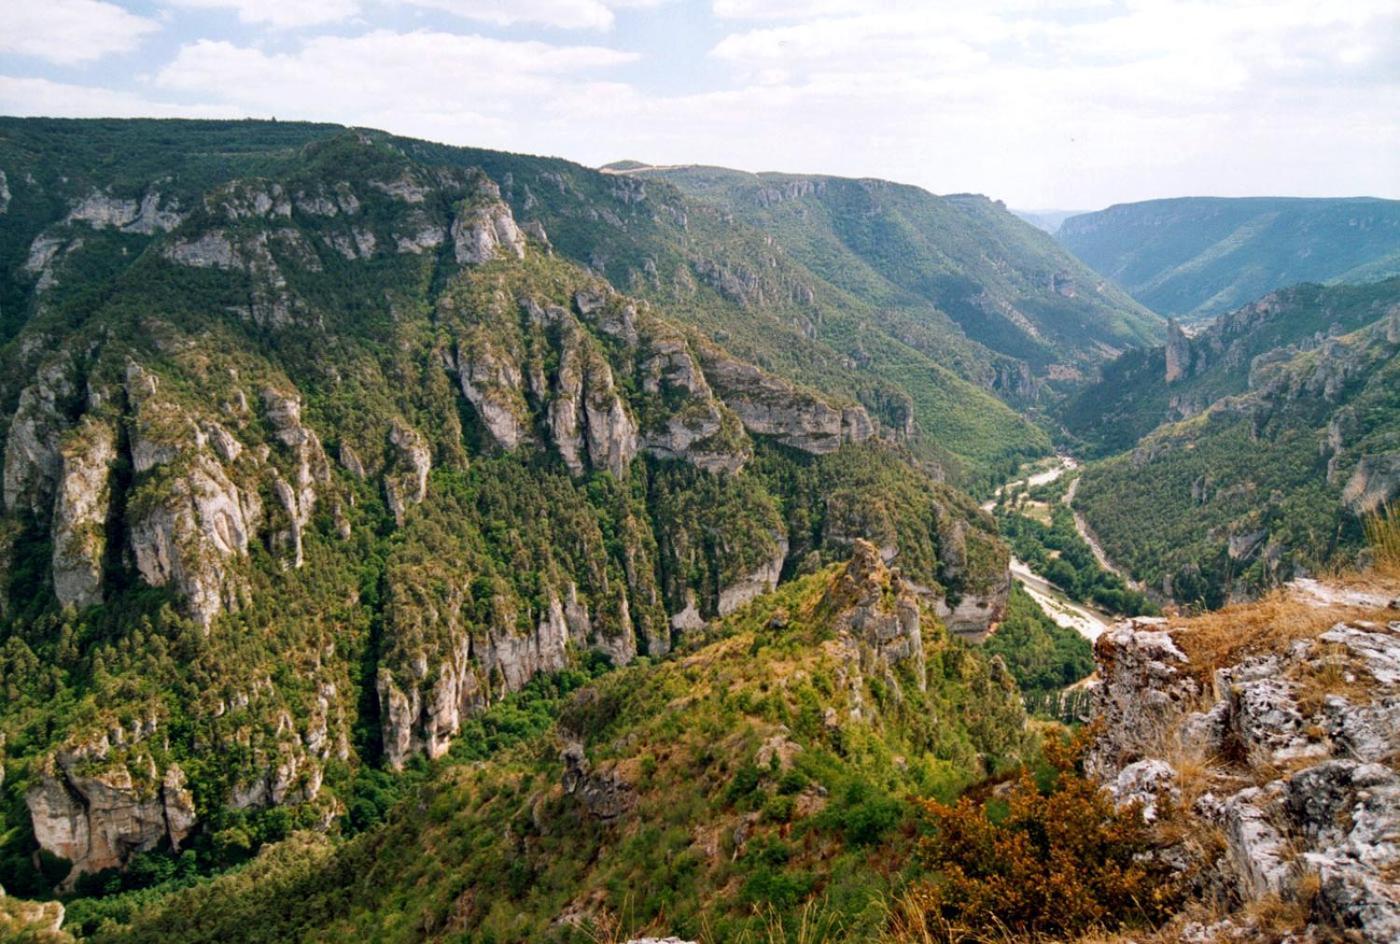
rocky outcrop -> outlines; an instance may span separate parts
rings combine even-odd
[[[566,649],[570,633],[563,607],[554,597],[533,632],[524,634],[493,628],[476,637],[457,621],[461,616],[453,615],[449,633],[454,642],[443,661],[431,666],[427,654],[416,654],[410,661],[406,680],[381,667],[376,683],[380,706],[385,761],[398,770],[411,754],[421,752],[434,759],[444,754],[461,728],[462,721],[502,696],[521,689],[535,674],[562,670],[567,664]]]
[[[637,427],[615,382],[612,368],[601,350],[574,316],[559,306],[540,306],[528,298],[521,303],[526,321],[553,336],[553,348],[558,352],[558,366],[551,381],[532,379],[532,384],[548,401],[545,418],[553,444],[573,475],[582,473],[586,465],[623,477],[638,449]]]
[[[561,752],[564,770],[561,782],[565,793],[579,801],[590,816],[604,823],[616,822],[635,807],[637,799],[635,788],[614,763],[597,769],[589,762],[581,742],[569,740]]]
[[[512,451],[534,440],[529,423],[529,410],[523,396],[523,376],[517,359],[502,349],[483,331],[477,331],[458,342],[455,360],[457,375],[463,394],[472,405],[487,431],[498,446],[508,451]]]
[[[114,228],[131,233],[149,235],[159,232],[168,232],[176,227],[182,219],[175,207],[160,208],[161,195],[153,190],[146,193],[139,202],[133,199],[119,198],[94,190],[70,211],[66,222],[83,222],[95,229]]]
[[[460,264],[478,265],[493,260],[499,252],[519,259],[524,258],[526,239],[516,223],[509,207],[501,200],[499,189],[485,175],[477,173],[471,184],[473,192],[461,205],[450,229],[455,259]]]
[[[317,487],[330,484],[330,465],[317,434],[302,423],[300,397],[269,388],[262,393],[266,419],[275,439],[285,450],[291,462],[291,482],[272,471],[273,490],[287,519],[286,527],[274,532],[273,545],[289,554],[293,568],[303,564],[303,532],[309,526],[318,498]],[[217,426],[210,438],[226,462],[235,459],[241,450],[235,441]]]
[[[874,435],[874,425],[863,407],[837,408],[778,379],[753,366],[728,357],[712,347],[702,353],[704,372],[709,383],[723,401],[738,417],[749,432],[772,437],[782,444],[808,453],[821,454],[833,452],[846,442],[860,442]]]
[[[1342,500],[1350,511],[1358,515],[1373,513],[1400,495],[1400,452],[1378,454],[1362,456],[1342,490]]]
[[[1400,895],[1391,879],[1400,863],[1400,776],[1391,765],[1400,747],[1400,623],[1339,623],[1314,638],[1256,647],[1252,654],[1208,672],[1188,657],[1190,626],[1177,631],[1164,620],[1121,623],[1101,636],[1094,649],[1100,678],[1094,697],[1099,732],[1088,757],[1088,770],[1106,782],[1118,801],[1139,803],[1153,819],[1164,809],[1190,822],[1175,826],[1206,887],[1222,888],[1244,904],[1268,900],[1290,901],[1315,892],[1308,918],[1320,926],[1301,933],[1304,940],[1344,929],[1364,940],[1393,940],[1400,936]],[[1190,837],[1213,830],[1224,838],[1224,855],[1212,859],[1191,851]],[[1210,932],[1240,940],[1257,940],[1230,917]],[[1192,783],[1192,795],[1185,797],[1182,783]]]
[[[59,750],[43,762],[25,798],[39,847],[73,863],[68,883],[80,874],[123,865],[132,854],[150,850],[164,842],[177,852],[196,824],[195,801],[185,785],[184,772],[174,764],[159,772],[151,755],[140,743],[156,731],[155,719],[134,723],[130,733],[118,727],[114,733],[125,743],[114,743],[107,733],[87,743]]]
[[[41,518],[46,516],[56,483],[62,471],[61,437],[69,426],[78,389],[67,360],[58,359],[41,366],[34,383],[21,390],[17,409],[11,421],[6,442],[3,484],[4,508],[11,513],[24,509]]]
[[[431,456],[426,439],[418,431],[397,420],[390,428],[388,439],[392,455],[390,465],[384,476],[385,497],[397,525],[403,526],[408,506],[421,503],[427,497],[428,477],[431,467]]]
[[[1165,349],[1165,382],[1170,385],[1185,376],[1192,366],[1192,350],[1189,338],[1174,319],[1168,319],[1167,330],[1167,341]]]
[[[208,627],[220,612],[239,603],[239,586],[232,576],[236,559],[245,556],[262,514],[261,501],[255,488],[240,488],[210,449],[207,436],[181,407],[160,397],[157,378],[134,363],[127,370],[127,396],[133,411],[129,434],[133,468],[137,474],[151,473],[133,494],[127,508],[130,547],[138,571],[149,586],[172,586],[180,593],[190,614],[202,625]]]
[[[833,582],[822,601],[822,608],[833,615],[833,625],[840,631],[848,633],[884,668],[906,663],[921,690],[925,685],[925,663],[919,599],[913,588],[885,564],[878,549],[870,542],[859,539],[854,542],[853,556]]]
[[[103,557],[106,547],[106,529],[110,498],[109,481],[111,466],[117,455],[116,431],[109,425],[87,417],[67,439],[62,448],[62,466],[52,520],[52,575],[55,594],[62,606],[84,607],[102,602]]]
[[[777,547],[774,556],[754,570],[743,575],[733,582],[720,588],[717,606],[717,614],[724,617],[764,593],[771,592],[777,585],[789,547],[786,536],[778,533],[775,537]]]
[[[65,908],[60,902],[54,901],[37,902],[20,899],[7,895],[4,889],[0,886],[0,940],[21,941],[31,944],[74,944],[72,936],[61,930],[65,917]],[[0,212],[3,212],[3,202],[0,202]],[[0,184],[4,177],[0,175]]]
[[[213,230],[202,234],[196,238],[177,241],[168,245],[164,250],[165,256],[173,262],[196,268],[215,268],[229,270],[242,268],[244,263],[229,237],[223,231]]]

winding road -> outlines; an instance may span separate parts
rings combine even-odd
[[[1057,625],[1074,630],[1092,642],[1118,619],[1100,610],[1072,600],[1058,587],[1033,572],[1028,565],[1013,555],[1010,562],[1011,575]],[[1009,488],[1024,486],[1034,487],[1052,482],[1078,467],[1077,460],[1061,454],[1055,467],[1006,483],[996,490],[996,497]],[[1124,577],[1125,581],[1132,582],[1108,561],[1080,514],[1071,507],[1078,532],[1089,545],[1101,566]],[[1062,499],[1068,507],[1078,483],[1076,478]],[[995,506],[995,498],[983,504],[984,510],[991,511]]]

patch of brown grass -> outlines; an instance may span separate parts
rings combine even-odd
[[[1321,605],[1301,599],[1286,588],[1278,588],[1257,601],[1232,605],[1179,622],[1172,627],[1174,640],[1190,660],[1188,671],[1207,688],[1215,670],[1238,662],[1251,654],[1283,651],[1295,641],[1315,638],[1338,622],[1364,620],[1381,622],[1395,618],[1395,611],[1337,604]]]

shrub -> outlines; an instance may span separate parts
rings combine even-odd
[[[931,832],[919,844],[916,855],[934,877],[913,889],[900,922],[937,940],[957,944],[1006,940],[1010,937],[1076,937],[1088,931],[1158,921],[1169,915],[1182,896],[1184,878],[1146,854],[1152,849],[1151,837],[1136,808],[1118,810],[1102,788],[1075,769],[1087,739],[1083,734],[1070,743],[1047,742],[1045,755],[1053,773],[1050,789],[1042,789],[1027,769],[993,808],[966,796],[951,806],[925,799],[917,802]]]

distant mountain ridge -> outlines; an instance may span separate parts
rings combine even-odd
[[[1005,394],[1031,394],[1038,384],[1083,378],[1125,349],[1161,339],[1161,321],[998,202],[977,194],[935,195],[917,187],[875,179],[743,171],[699,165],[636,168],[630,162],[607,168],[641,180],[665,180],[696,201],[713,206],[768,234],[795,260],[827,281],[874,306],[867,327],[900,340],[963,372],[995,372],[994,386]]]
[[[1121,204],[1066,219],[1056,235],[1059,242],[1086,264],[1115,282],[1138,301],[1160,314],[1199,320],[1234,309],[1270,291],[1303,282],[1362,283],[1400,274],[1400,201],[1374,198],[1186,197]]]
[[[1088,211],[1078,210],[1063,210],[1055,209],[1027,210],[1011,208],[1012,213],[1034,226],[1052,235],[1056,234],[1066,219],[1083,214]]]

